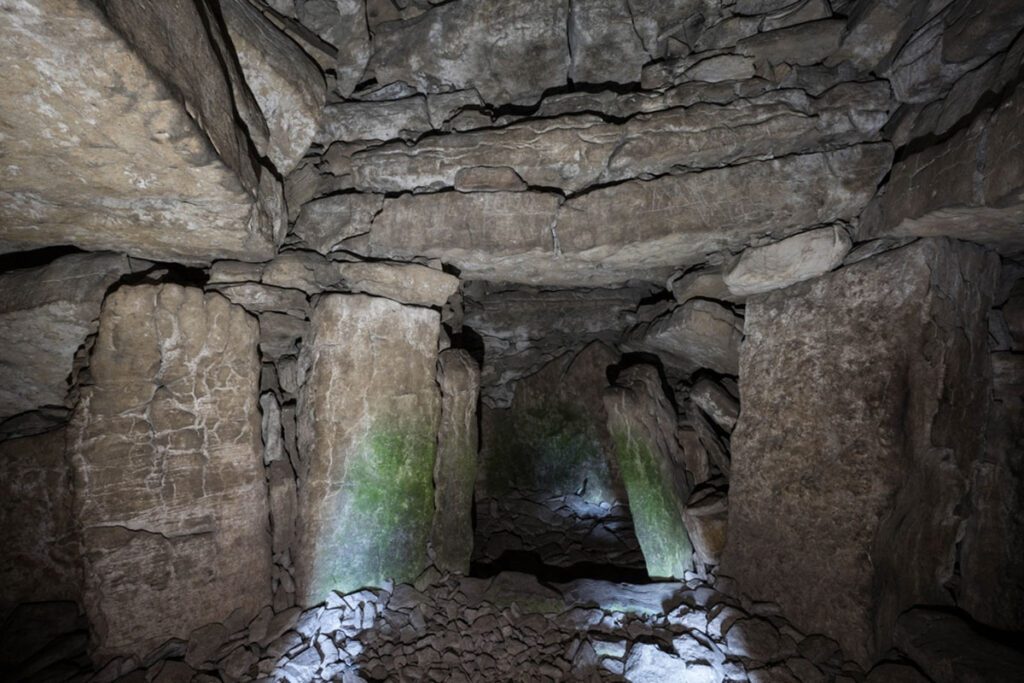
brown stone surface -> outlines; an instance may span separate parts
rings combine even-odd
[[[475,486],[479,441],[477,409],[480,385],[480,367],[466,350],[448,349],[438,355],[438,382],[441,393],[441,419],[438,435],[437,457],[434,468],[435,504],[431,541],[435,555],[434,564],[441,570],[468,573],[473,544],[473,491]]]
[[[734,376],[738,374],[740,345],[743,335],[743,319],[727,307],[713,301],[698,299],[691,299],[667,314],[633,331],[630,335],[629,344],[631,348],[667,355],[666,364],[680,366],[685,369],[708,368],[720,373]]]
[[[434,507],[433,475],[440,408],[436,371],[440,318],[437,312],[368,296],[331,294],[321,297],[312,315],[310,334],[303,345],[299,369],[305,380],[299,394],[298,431],[302,468],[297,472],[299,483],[298,533],[292,550],[298,604],[313,605],[325,599],[332,590],[345,592],[391,580],[413,580],[430,562],[427,555]]]
[[[799,627],[838,639],[852,658],[867,664],[890,646],[896,614],[914,604],[950,602],[944,583],[953,578],[954,550],[965,511],[958,507],[966,493],[969,470],[983,443],[975,417],[986,399],[986,317],[999,271],[995,256],[975,246],[943,240],[921,240],[906,247],[881,254],[811,282],[748,300],[740,371],[743,408],[732,442],[729,535],[721,572],[736,579],[744,592],[776,602]]]
[[[90,363],[91,383],[83,387],[67,440],[75,474],[75,515],[81,525],[85,572],[84,605],[91,623],[96,658],[125,653],[141,656],[169,637],[186,637],[195,627],[224,619],[236,609],[251,615],[269,601],[270,569],[267,492],[263,467],[258,404],[259,362],[256,349],[258,331],[255,319],[219,295],[173,285],[123,287],[106,298]]]
[[[0,535],[4,549],[0,557],[0,612],[19,603],[65,600],[78,601],[81,594],[81,568],[79,563],[78,542],[72,512],[71,472],[65,457],[65,431],[61,429],[42,434],[0,442]]]
[[[249,159],[243,132],[235,127],[230,89],[207,91],[187,100],[200,105],[202,128],[192,120],[170,90],[89,3],[58,0],[33,0],[14,4],[0,18],[7,48],[0,57],[0,67],[7,75],[0,113],[10,131],[5,140],[5,159],[0,174],[0,250],[69,243],[92,249],[114,249],[142,256],[187,262],[208,262],[215,257],[257,258],[269,256],[274,244],[278,214],[276,181],[261,177]],[[187,43],[182,32],[179,45]]]
[[[101,304],[107,288],[131,270],[128,259],[120,254],[72,254],[58,259],[45,266],[15,270],[0,275],[0,419],[45,406],[64,406],[68,397],[75,353],[86,341],[87,336],[95,332]]]

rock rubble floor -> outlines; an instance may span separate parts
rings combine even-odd
[[[701,579],[670,583],[624,584],[588,579],[546,586],[530,575],[507,571],[487,580],[429,572],[415,583],[331,597],[325,604],[306,610],[295,607],[275,614],[268,606],[245,627],[232,631],[231,624],[215,624],[196,630],[188,641],[170,640],[143,662],[127,659],[112,660],[102,671],[79,680],[170,682],[258,681],[371,683],[375,681],[686,681],[720,683],[744,681],[818,683],[862,682],[866,676],[854,663],[845,661],[835,642],[821,636],[804,636],[776,614],[772,605],[735,600]]]

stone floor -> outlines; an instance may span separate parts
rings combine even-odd
[[[96,674],[75,669],[74,657],[57,663],[52,654],[45,666],[21,671],[22,680],[128,681],[139,682],[287,681],[293,683],[327,680],[349,683],[383,681],[616,681],[652,682],[687,681],[715,683],[753,681],[855,683],[866,677],[854,663],[846,662],[835,643],[821,636],[805,637],[774,613],[771,605],[739,601],[697,579],[679,583],[624,584],[588,579],[544,586],[531,575],[507,571],[489,579],[442,575],[430,570],[413,585],[397,585],[388,590],[368,590],[331,598],[326,604],[304,611],[296,607],[275,614],[269,606],[248,624],[214,624],[195,631],[188,640],[170,640],[143,661],[116,659]],[[870,682],[890,680],[925,681],[914,669],[896,664],[896,673],[913,677],[866,678]]]

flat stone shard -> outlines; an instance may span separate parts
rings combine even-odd
[[[834,269],[840,265],[853,244],[845,229],[839,226],[835,226],[801,233],[770,245],[747,248],[724,274],[724,281],[732,295],[748,296],[786,287],[799,282],[817,277]]]
[[[72,510],[71,476],[65,458],[65,431],[60,429],[48,433],[0,442],[0,533],[4,540],[4,551],[0,559],[0,608],[5,612],[16,604],[67,600],[79,602],[81,595],[81,572],[78,543]]]
[[[299,449],[305,470],[298,473],[300,491],[296,541],[292,550],[298,604],[317,605],[333,591],[349,592],[365,586],[380,586],[389,579],[412,581],[430,562],[427,553],[434,508],[433,475],[441,400],[435,379],[440,318],[437,312],[368,296],[331,294],[321,297],[312,315],[311,332],[302,349],[300,368],[304,381],[299,394]]]
[[[72,254],[58,259],[45,266],[11,271],[0,275],[0,346],[3,356],[0,366],[0,420],[45,406],[64,406],[68,396],[75,353],[95,331],[102,301],[107,289],[130,270],[128,259],[124,255],[106,254]]]
[[[227,30],[246,82],[260,108],[268,128],[268,143],[264,151],[281,175],[286,175],[294,168],[310,145],[318,128],[326,97],[324,78],[315,64],[299,46],[244,0],[223,0],[220,4]]]
[[[92,4],[57,0],[27,0],[8,7],[0,21],[7,48],[0,57],[0,67],[8,76],[0,112],[11,132],[4,141],[4,163],[0,171],[0,224],[4,225],[0,250],[7,251],[41,245],[72,244],[95,250],[110,249],[156,259],[205,264],[215,257],[266,258],[273,250],[277,226],[271,181],[260,190],[260,177],[247,157],[232,159],[229,142],[239,133],[232,118],[217,150],[160,79],[110,27]],[[233,110],[230,90],[224,90],[223,108]]]
[[[342,194],[323,198],[304,204],[292,231],[310,248],[325,255],[338,248],[346,239],[368,232],[374,217],[381,209],[384,199],[382,195],[362,194]]]
[[[975,412],[985,402],[986,322],[998,270],[995,255],[976,246],[944,240],[920,240],[903,248],[881,254],[810,282],[748,300],[741,366],[743,409],[733,436],[728,542],[720,569],[754,597],[773,600],[802,630],[830,635],[841,642],[847,655],[867,664],[889,648],[897,614],[914,604],[947,604],[951,597],[942,583],[952,577],[970,465],[982,445]]]
[[[622,372],[611,389],[605,392],[604,403],[608,416],[608,428],[615,443],[615,454],[628,497],[636,532],[651,577],[682,577],[692,566],[693,549],[683,520],[685,502],[688,495],[685,472],[673,464],[682,461],[682,455],[677,453],[675,412],[664,393],[657,370],[652,366],[635,366]]]
[[[447,3],[437,6],[410,21],[385,23],[378,26],[373,39],[374,53],[368,68],[380,83],[403,81],[423,92],[442,92],[474,87],[488,104],[529,104],[538,100],[544,90],[566,84],[570,61],[567,36],[568,4],[565,0],[526,0],[495,5],[475,3]],[[465,41],[466,35],[489,35],[488,41]]]
[[[728,496],[713,489],[708,489],[699,493],[695,493],[688,502],[684,514],[684,521],[694,549],[694,555],[697,561],[710,565],[718,565],[727,540],[728,504]]]
[[[431,541],[435,554],[435,565],[442,570],[468,574],[473,544],[473,494],[476,478],[478,440],[477,412],[480,384],[480,367],[466,350],[449,349],[440,353],[438,361],[438,380],[441,390],[441,420],[438,436],[437,459],[434,467],[435,497],[435,509],[431,537]]]
[[[260,441],[258,331],[255,319],[219,295],[173,285],[123,287],[106,298],[89,368],[93,383],[83,387],[69,432],[69,451],[75,470],[75,513],[81,528],[85,575],[84,604],[92,626],[96,656],[131,655],[141,657],[170,636],[182,638],[199,625],[220,621],[236,610],[252,616],[269,600],[270,570],[267,494]]]

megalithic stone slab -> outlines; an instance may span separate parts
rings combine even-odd
[[[81,527],[84,562],[84,599],[97,659],[118,655],[142,656],[169,637],[185,638],[196,627],[225,619],[235,610],[254,615],[270,598],[270,548],[267,494],[260,441],[258,327],[255,319],[219,295],[170,284],[123,287],[106,298],[89,367],[92,383],[82,387],[67,439],[75,473],[75,511]]]
[[[438,383],[441,389],[442,403],[437,457],[434,469],[435,495],[435,508],[432,532],[432,544],[435,554],[435,563],[441,570],[468,573],[473,544],[472,510],[479,438],[477,423],[477,410],[480,387],[480,366],[466,350],[448,349],[440,353],[438,365]]]
[[[976,246],[944,239],[924,239],[810,281],[748,300],[740,372],[743,408],[733,435],[728,539],[720,570],[754,598],[771,599],[802,631],[826,634],[840,642],[846,654],[867,666],[889,648],[897,614],[916,604],[948,604],[951,600],[946,582],[954,577],[955,547],[967,508],[965,495],[972,462],[981,454],[987,387],[986,319],[1000,265],[994,254]]]
[[[604,402],[608,415],[608,426],[614,440],[619,467],[626,489],[636,532],[650,576],[661,578],[682,578],[685,571],[692,568],[693,549],[683,519],[688,493],[684,469],[673,464],[683,460],[676,440],[677,422],[675,412],[664,393],[657,369],[647,364],[625,369],[605,395]]]
[[[348,592],[364,586],[380,586],[389,579],[411,580],[430,563],[427,554],[434,507],[433,474],[440,406],[436,377],[440,315],[435,311],[362,295],[332,294],[321,297],[313,312],[310,335],[300,355],[300,371],[305,379],[299,393],[299,447],[303,471],[299,471],[299,504],[298,535],[293,552],[298,603],[310,605],[323,601],[332,591]]]

